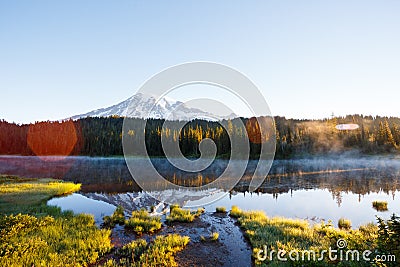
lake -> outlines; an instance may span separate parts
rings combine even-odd
[[[248,181],[256,162],[250,161],[243,178],[234,189],[228,192],[216,189],[201,195],[213,196],[205,207],[207,211],[214,211],[217,206],[229,207],[236,205],[243,209],[263,210],[270,216],[280,216],[306,219],[314,222],[332,220],[335,225],[340,217],[350,218],[354,226],[376,221],[376,216],[387,218],[393,213],[400,214],[400,160],[396,158],[378,157],[346,158],[337,156],[292,160],[276,160],[262,186],[254,193],[247,192]],[[82,183],[82,190],[75,194],[50,200],[47,204],[60,206],[64,210],[69,209],[74,211],[94,214],[96,222],[100,223],[103,216],[111,214],[117,205],[123,205],[127,211],[154,205],[159,213],[168,207],[141,191],[132,178],[123,158],[106,158],[72,157],[64,158],[52,157],[42,158],[34,157],[0,156],[0,174],[16,175],[24,177],[50,177]],[[187,173],[174,169],[165,158],[151,159],[157,170],[175,183],[188,186],[187,191],[178,192],[188,196],[183,204],[194,207],[199,199],[189,186],[211,183],[225,169],[228,160],[215,160],[212,165],[200,173]],[[373,200],[383,200],[388,202],[388,211],[379,212],[372,207]],[[160,190],[152,194],[165,194],[166,191]]]

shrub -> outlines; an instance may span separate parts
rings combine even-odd
[[[387,211],[388,209],[387,204],[389,204],[385,201],[373,201],[372,204],[373,208],[377,210],[378,211]]]
[[[396,261],[394,262],[386,262],[387,266],[400,266],[400,217],[393,214],[390,219],[386,221],[378,217],[378,252],[388,255],[395,255]]]
[[[350,230],[351,228],[351,221],[347,219],[343,218],[340,218],[338,222],[338,228],[344,230]]]
[[[143,233],[152,233],[160,229],[161,229],[162,225],[160,217],[156,216],[150,216],[148,212],[144,209],[140,209],[142,210],[132,212],[132,217],[125,221],[125,227],[129,229],[132,229],[135,233],[139,235]]]

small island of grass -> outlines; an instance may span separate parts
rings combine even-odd
[[[373,208],[378,211],[387,211],[388,209],[388,203],[386,201],[382,201],[378,200],[377,201],[373,201],[372,204]]]
[[[160,217],[156,216],[150,216],[150,215],[147,210],[143,209],[142,209],[138,211],[133,211],[131,217],[125,221],[125,227],[129,229],[132,229],[135,233],[139,235],[143,233],[153,233],[158,230],[160,230],[162,226],[161,219]]]
[[[178,206],[180,205],[171,205],[170,208],[170,214],[166,217],[166,221],[169,223],[176,222],[181,222],[185,223],[189,222],[193,222],[195,218],[199,217],[201,214],[205,212],[206,211],[202,208],[197,209],[197,211],[191,211],[188,209],[183,209]]]

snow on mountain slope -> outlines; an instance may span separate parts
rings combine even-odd
[[[231,119],[237,116],[233,113],[228,116],[218,116],[218,114],[212,114],[196,108],[189,107],[182,102],[173,100],[173,99],[166,97],[162,98],[156,103],[157,100],[152,96],[139,93],[126,100],[110,107],[98,109],[84,114],[73,116],[72,119],[78,119],[88,117],[107,117],[115,115],[124,117],[143,118],[150,118],[174,120],[190,120],[196,118],[213,119],[211,118]]]

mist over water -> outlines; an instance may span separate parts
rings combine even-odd
[[[355,158],[345,157],[318,157],[308,159],[275,160],[269,173],[259,190],[264,191],[272,188],[277,190],[289,188],[293,190],[315,188],[337,189],[344,186],[346,190],[359,194],[362,186],[363,193],[396,190],[400,189],[400,160],[396,158],[374,157]],[[84,191],[97,191],[108,192],[107,185],[114,184],[120,192],[124,191],[128,192],[141,190],[135,184],[123,158],[110,158],[70,157],[66,158],[48,157],[46,159],[35,157],[0,156],[0,174],[15,175],[25,177],[49,177],[82,183]],[[152,162],[158,172],[171,181],[186,186],[198,186],[199,182],[203,184],[214,180],[223,173],[229,160],[217,159],[204,171],[191,173],[176,169],[166,158],[153,158]],[[258,161],[250,160],[244,175],[236,188],[239,191],[246,191],[249,178],[253,173]],[[142,158],[134,158],[138,161],[144,160]],[[96,185],[98,189],[90,190]],[[145,170],[142,175],[146,175]]]
[[[205,208],[212,212],[216,206],[225,206],[229,208],[233,205],[237,205],[244,209],[261,209],[266,211],[268,215],[301,218],[315,221],[332,219],[335,223],[341,217],[346,217],[352,220],[354,226],[373,221],[376,215],[386,218],[390,216],[393,212],[400,213],[400,159],[393,157],[320,157],[305,159],[281,160],[275,160],[269,174],[256,192],[251,194],[247,192],[249,181],[258,161],[249,161],[245,175],[232,192],[225,192],[226,196]],[[9,156],[0,156],[0,174],[16,175],[26,177],[52,177],[82,183],[82,189],[79,194],[90,199],[99,200],[116,206],[120,205],[125,206],[128,210],[157,204],[155,200],[146,195],[134,182],[123,158],[105,158],[69,157],[64,159],[55,157],[46,158]],[[185,205],[196,205],[196,194],[190,196],[190,187],[209,183],[218,177],[225,169],[228,164],[227,160],[217,159],[204,171],[196,173],[190,173],[177,170],[164,158],[153,158],[152,161],[156,169],[172,182],[189,187],[187,192],[180,192],[188,195]],[[79,198],[75,196],[62,199],[53,199],[51,203],[69,209],[80,203],[73,201]],[[389,211],[384,212],[378,212],[371,207],[374,200],[384,200],[388,202]],[[158,194],[163,194],[163,188],[159,188]],[[222,194],[217,187],[214,193]],[[109,212],[109,207],[100,214]]]

